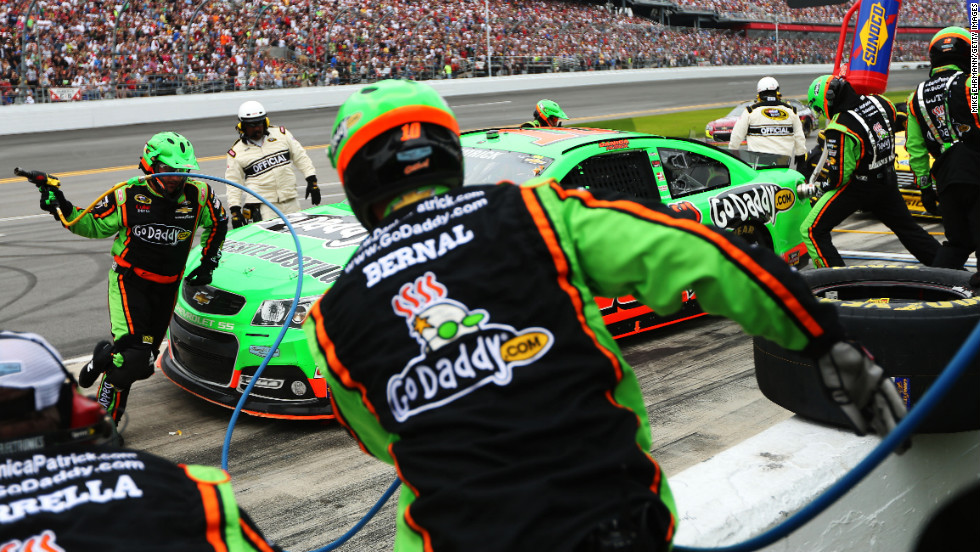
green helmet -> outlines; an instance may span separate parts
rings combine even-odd
[[[154,163],[158,162],[179,172],[184,172],[200,169],[195,155],[192,144],[183,136],[174,132],[164,132],[153,135],[147,142],[144,147],[140,165],[141,170],[146,174],[155,174]]]
[[[354,214],[366,228],[371,229],[378,223],[371,209],[373,204],[415,188],[430,186],[459,187],[463,180],[463,165],[458,123],[445,101],[430,85],[414,81],[390,79],[371,84],[354,93],[341,105],[333,126],[327,154],[340,179]]]
[[[812,109],[822,115],[829,117],[833,114],[831,111],[836,101],[840,96],[845,82],[843,78],[832,75],[822,75],[814,80],[810,85],[808,89],[808,103]]]
[[[535,116],[541,121],[546,123],[550,126],[557,126],[551,120],[552,118],[556,119],[563,119],[567,120],[568,118],[557,103],[551,100],[543,99],[537,103],[536,107]]]
[[[938,67],[946,65],[957,65],[962,71],[969,68],[971,49],[971,34],[965,28],[952,26],[942,29],[934,36],[930,42],[928,51],[932,67]]]

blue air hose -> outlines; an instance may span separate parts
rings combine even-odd
[[[182,176],[190,178],[205,179],[221,182],[227,185],[233,186],[257,198],[275,212],[285,223],[293,239],[298,260],[297,270],[299,275],[293,302],[282,327],[272,346],[258,367],[245,389],[232,414],[226,433],[221,456],[221,468],[228,471],[228,457],[233,430],[242,409],[248,396],[259,379],[262,372],[277,350],[289,327],[290,322],[296,310],[302,292],[303,270],[303,256],[298,236],[286,216],[270,202],[254,191],[246,187],[222,178],[207,175],[192,173],[175,173],[160,173],[153,176]]]

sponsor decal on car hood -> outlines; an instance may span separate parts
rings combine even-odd
[[[230,232],[222,248],[222,260],[214,275],[214,287],[231,290],[248,295],[254,291],[262,291],[268,294],[264,299],[278,299],[292,296],[299,271],[300,258],[296,255],[296,245],[287,225],[282,219],[278,218],[244,226]],[[324,292],[339,276],[350,257],[368,233],[352,214],[342,206],[333,205],[286,215],[298,237],[303,254],[304,294],[316,294]]]

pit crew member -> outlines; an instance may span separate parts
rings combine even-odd
[[[271,203],[284,214],[298,212],[301,208],[297,198],[296,178],[292,166],[296,165],[305,178],[307,183],[304,199],[311,199],[312,205],[319,205],[321,198],[313,163],[301,143],[284,126],[272,127],[263,104],[256,101],[246,101],[239,107],[237,129],[239,138],[227,153],[225,179],[253,190]],[[232,225],[236,228],[248,223],[278,217],[272,209],[252,196],[233,186],[227,186],[226,194]]]
[[[893,231],[904,247],[924,265],[931,266],[940,247],[939,243],[914,221],[900,193],[894,168],[895,148],[896,109],[888,99],[877,95],[859,95],[844,78],[824,74],[813,81],[808,90],[808,102],[813,110],[831,119],[826,128],[819,136],[817,146],[808,157],[809,166],[805,170],[810,179],[798,187],[798,195],[804,199],[822,194],[801,226],[805,244],[816,267],[845,266],[844,262],[831,240],[831,230],[859,209],[870,212]]]
[[[49,212],[74,234],[89,238],[115,237],[111,249],[113,260],[108,279],[108,298],[111,340],[100,341],[95,347],[93,357],[80,374],[78,384],[87,389],[102,375],[97,398],[117,423],[124,413],[130,389],[134,382],[148,378],[153,374],[153,363],[168,327],[195,232],[201,227],[202,256],[199,265],[185,278],[188,285],[200,286],[210,283],[212,273],[218,265],[221,249],[227,230],[227,217],[221,203],[210,186],[202,181],[180,176],[153,176],[159,173],[187,172],[199,169],[192,144],[182,135],[172,132],[154,134],[145,144],[138,166],[147,177],[131,179],[106,195],[89,210],[74,207],[60,189],[58,178],[34,170],[26,175],[41,191],[41,209]],[[60,208],[64,221],[57,215]]]
[[[946,239],[936,260],[936,266],[962,269],[969,254],[974,251],[980,259],[980,121],[970,105],[971,79],[976,77],[970,74],[971,34],[965,28],[949,27],[938,32],[930,42],[929,53],[931,67],[929,79],[919,84],[907,100],[909,115],[906,147],[910,157],[910,166],[922,191],[923,206],[930,195],[934,211],[937,192],[942,208],[942,216]],[[935,164],[930,172],[929,156],[935,158]]]
[[[282,550],[269,542],[236,502],[228,472],[207,466],[177,464],[147,453],[124,449],[111,437],[112,424],[103,407],[80,395],[57,350],[40,335],[0,330],[0,452],[4,461],[0,479],[0,550],[8,552],[100,551],[165,550],[196,552],[269,552]]]

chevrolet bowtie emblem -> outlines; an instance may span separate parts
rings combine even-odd
[[[210,294],[205,291],[198,291],[192,298],[195,302],[202,306],[209,304],[214,297]]]

